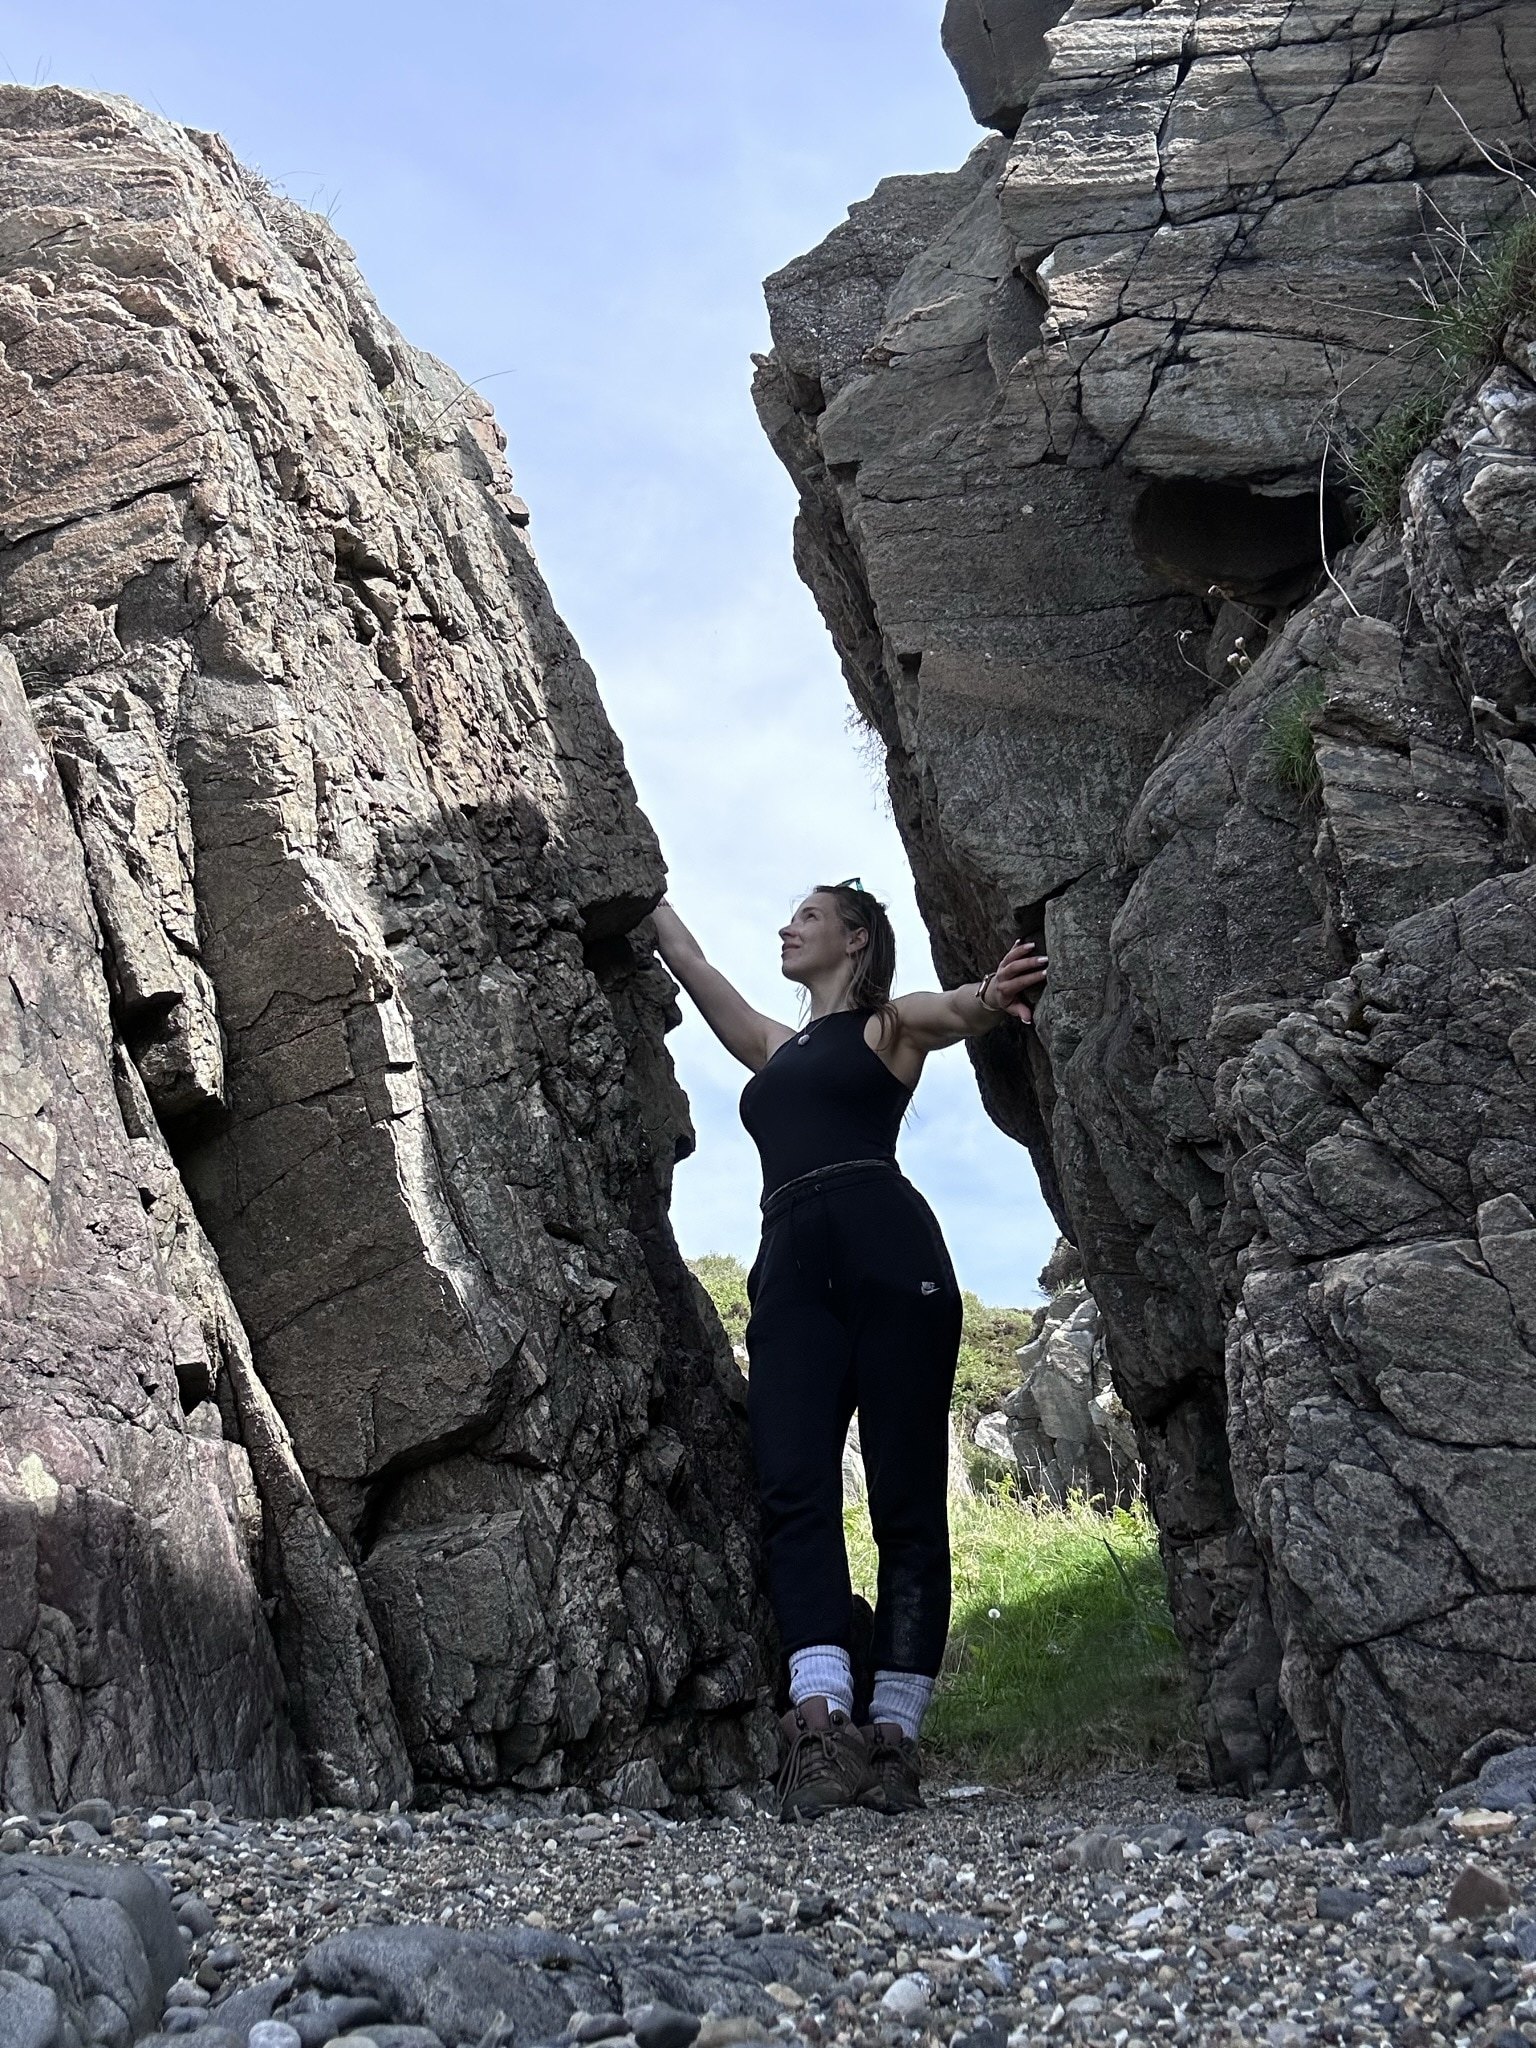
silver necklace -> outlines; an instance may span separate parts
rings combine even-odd
[[[830,1016],[836,1014],[846,1014],[846,1012],[827,1012],[818,1017],[811,1018],[805,1028],[798,1036],[796,1042],[801,1045],[807,1044],[810,1033]]]

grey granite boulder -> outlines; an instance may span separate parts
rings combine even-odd
[[[1128,1505],[1139,1492],[1141,1471],[1132,1427],[1113,1385],[1101,1314],[1085,1285],[1065,1286],[1048,1304],[1035,1337],[1018,1351],[1020,1383],[1002,1403],[1010,1450],[1021,1492],[1062,1503],[1075,1493],[1110,1506]]]
[[[166,1992],[180,1975],[187,1953],[164,1886],[136,1867],[93,1863],[76,1857],[0,1856],[0,2039],[9,2048],[127,2048],[159,2020]]]
[[[1474,1786],[1476,1803],[1492,1810],[1529,1812],[1536,1808],[1536,1745],[1525,1744],[1489,1760],[1480,1770]]]

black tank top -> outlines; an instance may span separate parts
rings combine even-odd
[[[901,1117],[913,1093],[866,1042],[864,1034],[870,1011],[833,1011],[782,1044],[747,1084],[740,1097],[740,1115],[763,1160],[765,1197],[790,1180],[823,1166],[864,1159],[894,1159]]]

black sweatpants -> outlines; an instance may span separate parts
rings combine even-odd
[[[765,1204],[762,1243],[748,1280],[749,1410],[764,1524],[769,1588],[786,1654],[813,1644],[851,1645],[852,1594],[842,1523],[841,1461],[850,1419],[857,1410],[879,1566],[873,1651],[874,1668],[938,1675],[948,1628],[951,1591],[947,1513],[948,1419],[960,1338],[962,1299],[937,1222],[925,1199],[894,1167],[873,1161],[789,1185]]]

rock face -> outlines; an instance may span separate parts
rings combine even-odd
[[[268,1806],[299,1796],[298,1742],[325,1797],[389,1798],[410,1780],[556,1782],[649,1762],[685,1791],[731,1781],[758,1761],[759,1622],[738,1374],[665,1222],[671,1169],[692,1138],[663,1044],[672,987],[632,935],[662,888],[662,866],[592,683],[538,576],[494,421],[476,395],[384,322],[338,238],[236,166],[221,142],[97,95],[7,88],[0,97],[7,230],[0,276],[0,396],[11,454],[0,499],[0,623],[27,696],[6,699],[7,931],[23,949],[7,987],[5,1126],[4,1528],[23,1569],[6,1577],[0,1753],[10,1801],[185,1790]]]
[[[1140,1470],[1133,1429],[1114,1387],[1100,1312],[1081,1282],[1059,1291],[1044,1310],[1038,1334],[1019,1350],[1020,1384],[1004,1401],[1001,1409],[979,1418],[973,1436],[978,1447],[1006,1460],[1014,1470],[1021,1493],[1064,1503],[1074,1493],[1108,1505],[1127,1506],[1139,1492]]]
[[[212,1383],[202,1329],[168,1284],[140,1192],[148,1177],[119,1105],[117,1060],[82,854],[51,762],[32,727],[11,655],[0,651],[0,912],[6,976],[0,994],[0,1214],[6,1256],[0,1346],[0,1784],[8,1807],[61,1806],[108,1783],[131,1795],[196,1784],[215,1795],[271,1806],[302,1797],[304,1776],[282,1703],[283,1684],[246,1552],[255,1499],[244,1451],[223,1441],[217,1410],[204,1398],[186,1414],[180,1381]]]
[[[1234,945],[1211,996],[1210,1032],[1160,1056],[1210,1094],[1210,1130],[1230,1161],[1212,1260],[1230,1316],[1227,1344],[1233,1479],[1265,1558],[1284,1649],[1283,1696],[1314,1769],[1341,1784],[1360,1827],[1422,1808],[1464,1751],[1494,1728],[1536,1726],[1536,1063],[1536,872],[1530,868],[1536,692],[1522,654],[1521,588],[1536,566],[1512,557],[1506,518],[1518,494],[1536,515],[1536,350],[1518,339],[1467,409],[1412,474],[1405,531],[1366,543],[1340,590],[1299,613],[1245,682],[1151,779],[1127,837],[1138,866],[1126,912],[1146,925],[1129,1000],[1140,1017],[1157,998],[1156,928],[1172,907],[1160,864],[1170,768],[1185,783],[1177,860],[1213,856],[1224,929],[1256,892],[1319,885],[1329,943],[1354,964],[1310,1002],[1276,1001],[1276,978],[1255,988]],[[1319,799],[1287,846],[1264,787],[1263,707],[1316,681]],[[1242,880],[1215,848],[1223,838],[1253,862]],[[1199,788],[1210,805],[1200,820],[1184,804]]]
[[[1033,1314],[1032,1334],[1016,1351],[1020,1383],[995,1406],[974,1417],[969,1432],[972,1443],[1028,1497],[1037,1496],[1062,1504],[1077,1493],[1106,1506],[1127,1506],[1141,1494],[1143,1481],[1134,1430],[1114,1385],[1103,1319],[1085,1283],[1081,1257],[1069,1240],[1059,1238],[1036,1284],[1050,1299]]]
[[[1536,1720],[1530,1632],[1536,1537],[1515,1503],[1533,1358],[1510,1272],[1529,1208],[1531,935],[1525,887],[1532,832],[1528,409],[1536,394],[1521,343],[1412,481],[1407,524],[1346,558],[1342,592],[1323,585],[1320,539],[1339,546],[1348,480],[1329,448],[1359,442],[1391,402],[1440,371],[1416,318],[1415,258],[1431,272],[1520,201],[1493,158],[1531,155],[1536,16],[1496,0],[1332,7],[1273,0],[1166,0],[1124,11],[1078,0],[1045,35],[1052,59],[1011,139],[984,142],[961,173],[885,182],[820,249],[769,280],[774,351],[758,368],[759,411],[802,496],[795,554],[835,637],[855,704],[885,745],[891,791],[944,981],[968,979],[1015,933],[1047,938],[1052,982],[1036,1035],[999,1031],[975,1049],[984,1100],[1031,1151],[1104,1315],[1117,1387],[1132,1415],[1217,1776],[1250,1785],[1311,1763],[1364,1826],[1409,1811],[1481,1733]],[[1287,731],[1304,764],[1292,785],[1279,767]]]
[[[947,0],[942,27],[943,45],[959,76],[975,119],[982,125],[1012,132],[1050,63],[1045,31],[1055,25],[1065,10],[1068,0]]]

